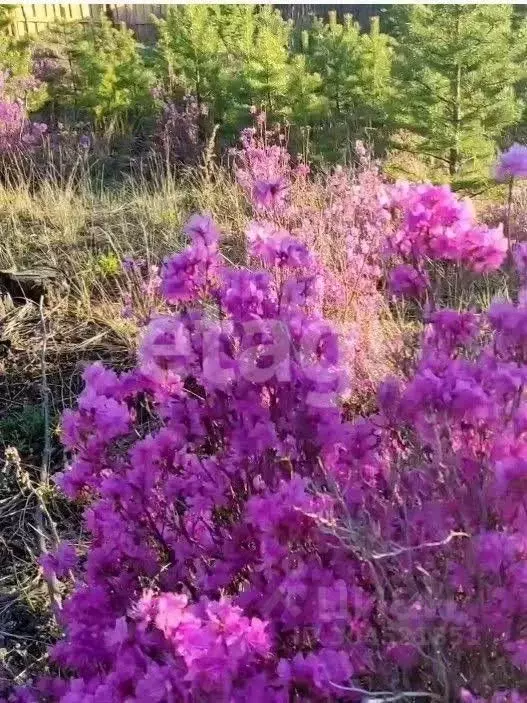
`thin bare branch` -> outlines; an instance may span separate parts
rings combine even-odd
[[[40,484],[39,489],[33,492],[37,499],[35,513],[35,524],[38,537],[38,544],[41,557],[47,553],[46,534],[44,516],[49,514],[40,491],[49,485],[49,469],[51,454],[50,429],[49,392],[46,369],[47,331],[43,297],[40,297],[39,307],[42,335],[41,362],[41,383],[42,405],[44,420],[44,442],[40,472]],[[55,608],[60,609],[62,605],[59,582],[54,572],[44,576],[46,582],[51,603]]]
[[[457,538],[469,538],[470,534],[463,532],[457,532],[453,531],[444,539],[439,541],[427,542],[412,546],[396,548],[392,551],[383,553],[374,553],[371,555],[371,559],[378,560],[395,557],[405,553],[426,549],[440,547],[445,545]]]
[[[370,691],[356,687],[348,687],[337,684],[333,682],[330,682],[332,686],[340,690],[358,694],[363,696],[363,703],[394,703],[402,700],[416,698],[426,698],[434,700],[442,700],[439,695],[431,692],[419,691],[406,691],[398,693],[390,691]]]

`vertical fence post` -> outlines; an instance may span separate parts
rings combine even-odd
[[[24,5],[20,5],[21,9],[24,23],[25,31],[25,35],[29,34],[29,27],[27,17],[26,10]]]

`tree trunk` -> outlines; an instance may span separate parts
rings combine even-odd
[[[454,143],[450,150],[449,159],[449,172],[451,176],[455,175],[459,170],[461,157],[461,122],[462,118],[461,105],[461,66],[458,62],[455,83],[455,93],[453,111]]]
[[[454,141],[449,154],[449,172],[452,177],[459,171],[461,156],[461,125],[462,117],[461,94],[461,88],[462,70],[461,63],[458,59],[456,66],[456,70],[452,88],[453,98],[453,121]],[[459,40],[459,25],[460,19],[458,15],[456,23],[456,39]]]

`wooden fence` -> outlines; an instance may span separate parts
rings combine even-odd
[[[44,4],[33,4],[17,5],[14,11],[14,17],[7,30],[10,35],[20,37],[37,33],[58,22],[97,22],[103,14],[107,14],[116,23],[123,23],[134,31],[141,40],[146,41],[155,38],[155,28],[152,18],[153,14],[160,18],[165,15],[168,6],[159,4],[139,4],[135,5],[115,4],[91,4],[87,3],[69,4],[48,3]]]
[[[13,13],[13,18],[6,31],[12,36],[19,37],[35,34],[58,22],[98,19],[105,6],[84,3],[80,4],[49,4],[35,4],[17,5]]]
[[[113,21],[117,23],[123,23],[128,27],[132,29],[140,41],[147,43],[155,42],[156,36],[156,28],[151,16],[161,18],[166,16],[169,5],[155,4],[113,4],[107,7],[111,13]]]
[[[7,30],[12,36],[21,37],[38,32],[59,21],[83,21],[87,24],[97,21],[105,13],[116,23],[123,23],[134,31],[140,41],[149,42],[155,41],[156,31],[152,16],[161,17],[166,16],[168,4],[91,4],[87,3],[65,4],[45,3],[47,4],[33,4],[17,5],[14,11],[14,18]],[[371,16],[378,13],[380,5],[281,4],[276,6],[285,17],[298,21],[309,13],[324,15],[333,8],[340,14],[347,12],[353,14],[363,27],[367,27]]]

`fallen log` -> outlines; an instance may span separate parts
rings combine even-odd
[[[53,269],[44,267],[40,268],[17,271],[9,270],[0,270],[0,296],[4,297],[7,295],[17,304],[24,303],[28,301],[39,303],[41,296],[45,298],[50,289],[54,287],[59,283],[58,272]]]

